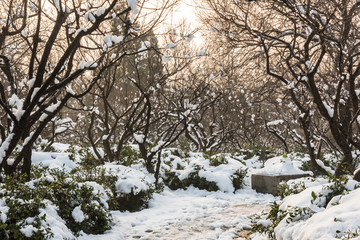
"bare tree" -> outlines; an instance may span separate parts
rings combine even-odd
[[[105,71],[131,53],[126,50],[127,43],[136,39],[138,29],[133,27],[133,23],[142,12],[142,8],[138,8],[137,1],[65,1],[56,0],[52,1],[38,1],[34,2],[9,0],[0,2],[1,9],[0,56],[1,79],[0,89],[1,139],[0,153],[1,171],[8,175],[15,172],[19,164],[22,163],[22,172],[29,175],[31,166],[31,151],[32,145],[46,126],[70,99],[80,99],[84,96],[98,83],[105,80],[103,76]],[[112,23],[114,19],[118,19],[118,26],[121,30],[121,35],[113,35]],[[20,151],[14,156],[14,151],[17,145],[21,145]],[[117,52],[123,46],[121,53]],[[143,5],[142,0],[139,5]]]
[[[206,0],[207,4],[216,15],[216,17],[206,19],[209,24],[221,30],[218,31],[225,35],[229,43],[234,47],[251,47],[264,61],[264,68],[270,77],[283,85],[274,85],[290,96],[298,111],[298,119],[303,131],[313,164],[317,166],[314,150],[312,127],[314,123],[314,118],[321,118],[328,125],[331,135],[330,141],[341,150],[344,156],[336,170],[336,176],[353,171],[352,148],[359,149],[359,124],[358,120],[359,112],[359,95],[356,90],[358,86],[357,79],[360,73],[359,60],[359,25],[359,9],[357,1],[353,0],[338,1],[334,0],[328,1],[319,0],[315,1],[281,1],[255,2]]]

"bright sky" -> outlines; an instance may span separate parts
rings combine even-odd
[[[175,9],[173,14],[166,22],[166,24],[180,24],[184,19],[186,24],[189,31],[194,31],[198,28],[200,27],[200,22],[197,16],[196,15],[196,11],[195,4],[193,0],[182,0],[180,4]],[[200,46],[203,41],[202,37],[201,37],[200,33],[195,33],[195,38],[192,40],[197,43],[195,44]]]
[[[192,24],[197,25],[198,25],[199,20],[197,19],[195,11],[195,7],[193,1],[189,0],[183,0],[179,6],[180,7],[177,7],[173,17],[176,23],[176,20],[186,19],[186,21]]]

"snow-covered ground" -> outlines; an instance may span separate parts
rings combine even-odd
[[[348,176],[341,182],[322,177],[314,178],[303,178],[286,182],[290,189],[297,190],[282,200],[269,194],[260,194],[251,189],[251,174],[258,173],[273,175],[281,174],[304,173],[299,169],[304,161],[309,161],[308,156],[292,154],[271,158],[264,165],[256,156],[245,160],[244,156],[225,154],[216,156],[211,160],[217,164],[211,164],[199,153],[192,153],[186,158],[181,158],[173,155],[169,149],[165,156],[163,168],[169,171],[173,171],[180,179],[184,179],[198,167],[199,176],[215,182],[220,189],[215,192],[200,190],[191,186],[186,189],[171,190],[167,187],[159,193],[155,193],[149,203],[148,208],[135,212],[128,212],[112,211],[112,228],[103,234],[97,235],[90,235],[84,234],[77,239],[84,240],[129,240],[133,239],[152,240],[167,240],[185,239],[189,240],[214,239],[230,240],[235,239],[269,240],[268,235],[256,233],[249,237],[245,233],[250,230],[254,223],[271,228],[272,223],[264,212],[269,212],[271,203],[277,202],[279,210],[277,214],[279,220],[272,228],[272,232],[277,240],[348,239],[360,240],[360,206],[357,201],[360,197],[359,184]],[[128,193],[135,190],[147,190],[155,179],[139,164],[129,167],[113,164],[107,164],[101,168],[116,174],[119,177],[115,185],[116,191]],[[69,171],[80,165],[70,159],[65,151],[66,145],[54,145],[59,152],[48,153],[34,152],[33,159],[34,164],[41,163],[44,167],[59,168]],[[231,182],[231,177],[238,168],[247,168],[247,174],[244,180],[243,188],[235,191]],[[81,221],[82,211],[78,208],[78,215],[74,208],[73,217]],[[61,219],[54,222],[60,223]]]
[[[190,187],[189,189],[172,191],[168,189],[159,194],[155,194],[148,209],[133,213],[125,212],[113,212],[114,220],[114,228],[103,235],[88,235],[78,238],[84,240],[95,240],[105,239],[109,240],[122,239],[155,239],[162,240],[205,239],[221,239],[225,240],[229,239],[241,239],[238,234],[243,230],[248,230],[251,228],[248,216],[268,209],[268,205],[274,200],[274,196],[267,194],[259,194],[254,191],[249,189],[239,190],[235,193],[211,192]]]
[[[245,239],[240,236],[242,231],[247,231],[251,229],[250,216],[269,209],[269,205],[278,198],[268,194],[256,193],[250,186],[250,174],[262,165],[255,157],[245,162],[246,166],[226,155],[227,167],[221,165],[217,167],[209,166],[199,154],[192,154],[187,161],[183,162],[168,151],[164,162],[171,161],[172,165],[180,164],[185,168],[176,172],[184,179],[193,169],[194,165],[201,166],[204,177],[214,181],[220,186],[220,190],[215,192],[200,190],[191,186],[185,190],[181,189],[173,191],[167,187],[160,193],[155,193],[149,203],[149,208],[136,212],[128,212],[112,211],[113,220],[112,229],[100,235],[90,235],[84,234],[78,239],[85,240],[105,239],[109,240],[136,239],[160,240],[191,239]],[[32,161],[36,164],[40,163],[45,167],[70,170],[79,165],[69,159],[65,151],[68,146],[60,144],[54,144],[55,149],[60,152],[50,153],[34,152]],[[149,179],[153,176],[145,176],[138,165],[131,169],[119,165],[105,164],[104,169],[120,175],[118,186],[120,191],[124,187],[128,193],[131,187],[137,185],[138,189],[145,189],[143,180],[139,182],[135,176],[138,172],[138,179]],[[248,167],[248,173],[245,179],[244,188],[235,192],[229,177],[235,170],[242,167]]]

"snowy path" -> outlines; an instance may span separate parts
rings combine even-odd
[[[141,235],[126,235],[126,239],[135,239],[137,238],[146,240],[159,239],[179,240],[190,239],[214,239],[223,238],[233,239],[233,236],[237,236],[239,231],[243,230],[249,230],[248,225],[243,223],[247,221],[246,216],[267,209],[267,207],[263,205],[229,205],[214,209],[216,211],[207,209],[207,214],[183,221],[181,220],[175,223],[170,223],[162,229],[150,230]],[[239,222],[242,223],[239,227]]]
[[[112,230],[103,235],[93,236],[84,236],[79,239],[93,239],[120,240],[124,239],[129,240],[133,239],[146,240],[200,240],[223,239],[221,240],[242,239],[238,234],[242,229],[249,229],[249,220],[247,216],[268,209],[268,204],[274,201],[274,197],[270,195],[257,194],[253,190],[247,189],[241,190],[234,194],[218,192],[208,192],[192,188],[185,191],[183,190],[174,191],[166,190],[160,194],[156,194],[150,204],[149,208],[139,212],[133,213],[129,213],[113,212],[115,226],[114,225]]]

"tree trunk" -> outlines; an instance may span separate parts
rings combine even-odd
[[[342,159],[338,165],[335,171],[335,177],[337,178],[345,174],[351,174],[354,172],[353,159],[351,151],[346,151],[348,152],[344,152],[344,155]]]
[[[32,162],[31,159],[32,155],[32,151],[31,144],[30,146],[26,146],[24,150],[23,162],[22,169],[22,174],[25,174],[27,180],[30,180],[30,175]]]
[[[305,137],[305,139],[306,143],[310,158],[311,163],[314,168],[315,169],[324,174],[328,174],[326,170],[319,166],[316,160],[316,156],[314,152],[314,149],[311,144],[310,127],[310,120],[305,118],[308,118],[308,114],[307,112],[304,118],[299,118]]]
[[[161,149],[158,153],[158,158],[156,166],[155,177],[155,186],[158,187],[159,174],[160,170],[161,162],[161,151],[162,153]]]

